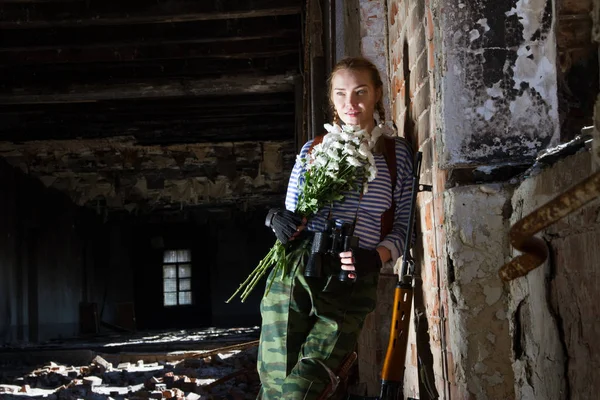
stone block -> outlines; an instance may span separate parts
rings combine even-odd
[[[111,371],[113,367],[112,363],[109,362],[100,356],[96,356],[92,361],[92,363],[100,369],[101,373],[108,371]]]
[[[497,184],[484,190],[478,185],[451,188],[445,192],[444,203],[447,256],[454,268],[454,281],[449,283],[452,301],[448,311],[448,345],[454,356],[454,366],[460,398],[514,398],[514,377],[511,365],[511,344],[508,321],[498,318],[498,313],[506,312],[508,299],[502,283],[498,278],[497,271],[508,255],[508,239],[506,233],[504,209],[510,200],[510,191]],[[490,333],[497,339],[494,344],[487,339]],[[439,337],[442,333],[438,332],[434,335]]]
[[[98,386],[102,384],[102,378],[95,376],[88,376],[83,378],[83,384],[85,385],[94,386]]]

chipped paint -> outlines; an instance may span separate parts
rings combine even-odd
[[[597,262],[599,255],[600,226],[596,218],[600,209],[600,203],[598,199],[570,216],[544,230],[541,234],[553,255],[550,260],[524,277],[514,280],[507,286],[510,291],[508,314],[515,345],[513,366],[516,378],[516,398],[536,400],[573,399],[596,398],[599,380],[596,368],[589,367],[600,364],[600,345],[598,341],[598,330],[592,322],[598,314],[599,295],[596,286],[600,278]],[[580,152],[561,161],[522,182],[515,190],[512,200],[513,213],[510,221],[511,225],[548,202],[594,172],[595,168],[590,164],[591,152]],[[513,251],[515,257],[520,253]]]
[[[506,259],[509,251],[507,238],[504,233],[506,228],[504,213],[505,207],[512,193],[503,186],[489,184],[457,187],[446,191],[444,198],[444,206],[447,255],[452,261],[455,280],[449,286],[452,302],[449,306],[449,346],[453,356],[454,365],[448,366],[454,370],[455,382],[460,398],[494,399],[514,398],[513,375],[510,356],[509,323],[505,317],[508,300],[502,284],[497,277],[498,260]]]
[[[531,160],[542,149],[557,142],[559,138],[555,31],[552,0],[520,0],[512,4],[499,0],[477,1],[457,4],[447,0],[443,3],[444,15],[442,23],[442,45],[440,51],[446,66],[445,70],[437,71],[440,86],[443,115],[440,155],[439,161],[443,168],[459,167]]]
[[[488,32],[490,29],[490,28],[487,22],[487,18],[483,18],[479,20],[478,19],[477,24],[484,28],[484,32]]]

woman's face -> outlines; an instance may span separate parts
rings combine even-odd
[[[374,128],[374,121],[373,116],[376,104],[379,100],[381,96],[381,89],[376,89],[371,79],[369,72],[365,70],[353,70],[343,69],[336,72],[331,81],[331,94],[334,107],[340,118],[345,124],[354,125],[358,125],[369,131]]]

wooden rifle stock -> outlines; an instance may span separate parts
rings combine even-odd
[[[413,171],[413,180],[409,218],[405,240],[402,265],[399,281],[395,289],[391,326],[388,346],[381,373],[381,385],[380,400],[394,400],[403,399],[403,384],[405,368],[405,360],[407,351],[409,330],[413,296],[413,267],[414,263],[410,253],[412,241],[416,204],[417,192],[425,190],[431,190],[431,186],[419,187],[419,182],[422,153],[417,151]]]
[[[403,287],[400,283],[395,287],[394,304],[395,306],[393,311],[390,336],[385,360],[382,367],[381,378],[383,382],[389,381],[394,382],[402,382],[404,375],[404,364],[407,350],[410,316],[412,305],[413,291],[413,287]]]

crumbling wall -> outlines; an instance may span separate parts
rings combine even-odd
[[[453,372],[453,383],[457,389],[450,398],[473,398],[490,400],[514,398],[513,377],[510,359],[511,344],[508,333],[509,327],[506,312],[508,299],[497,273],[499,265],[508,255],[507,219],[510,214],[510,204],[511,190],[499,184],[455,187],[447,191],[445,197],[446,228],[450,300],[449,305],[449,348],[453,357],[449,367]]]
[[[600,365],[600,321],[600,295],[597,289],[600,282],[600,272],[598,265],[600,254],[600,200],[596,200],[549,227],[542,234],[549,247],[551,256],[546,263],[529,274],[510,283],[509,317],[511,322],[515,378],[515,390],[518,398],[539,400],[552,399],[595,399],[600,388],[600,379],[597,372]],[[524,181],[516,190],[512,202],[514,210],[510,223],[515,222],[599,169],[591,164],[591,152],[584,152],[568,158]]]
[[[553,0],[519,1],[491,0],[463,1],[450,1],[444,0],[439,2],[443,10],[438,21],[440,25],[443,49],[440,61],[440,77],[441,93],[444,110],[443,117],[444,133],[438,147],[441,164],[446,168],[459,166],[514,162],[521,162],[533,158],[540,150],[557,143],[559,139],[556,60],[555,17],[555,6]]]
[[[263,203],[271,194],[283,194],[294,158],[293,141],[197,143],[163,146],[139,146],[133,137],[125,136],[115,138],[92,140],[37,141],[18,144],[0,141],[0,155],[12,165],[40,179],[46,187],[66,193],[75,204],[100,209],[116,210],[125,209],[131,212],[139,209],[148,210],[170,206],[220,204],[244,201],[250,204]]]

